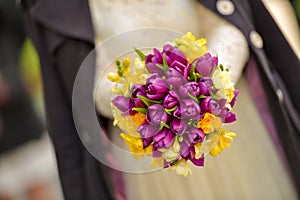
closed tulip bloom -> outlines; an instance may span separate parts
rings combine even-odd
[[[168,109],[174,108],[174,107],[178,105],[179,101],[179,97],[176,91],[174,90],[170,90],[168,94],[165,97],[163,102],[163,106]]]
[[[181,85],[185,83],[186,81],[187,83],[187,81],[180,72],[179,73],[176,69],[172,68],[168,68],[168,69],[165,74],[166,78],[166,81],[167,85],[171,86],[175,88],[176,88]]]
[[[211,78],[209,77],[202,77],[204,78],[200,78],[198,82],[199,84],[200,92],[201,94],[207,96],[208,94],[209,96],[212,91],[212,87],[213,83]]]
[[[211,73],[216,67],[218,64],[218,58],[216,57],[212,57],[210,53],[208,53],[196,60],[195,61],[196,64],[195,71],[199,73],[203,76],[208,77]]]
[[[176,134],[180,136],[184,134],[185,134],[188,129],[188,126],[186,122],[179,120],[181,119],[173,118],[170,123],[170,129]]]
[[[169,89],[165,81],[156,74],[152,74],[147,80],[146,85],[147,89],[146,97],[152,100],[160,100],[168,93]]]
[[[112,101],[113,105],[117,107],[120,111],[125,112],[129,111],[132,107],[132,105],[130,101],[130,98],[129,98],[122,96],[119,96],[115,97]]]
[[[200,109],[201,111],[199,104],[192,99],[185,99],[180,102],[181,114],[181,119],[183,119],[185,121],[192,120],[196,120],[200,118]]]
[[[150,106],[149,105],[146,115],[146,119],[148,123],[155,125],[160,125],[162,121],[163,122],[166,123],[170,121],[171,116],[166,113],[163,106],[160,104],[154,104]]]
[[[180,86],[178,90],[181,97],[184,98],[188,98],[189,96],[189,94],[195,97],[198,97],[200,93],[200,88],[198,83],[196,82],[189,82],[185,84],[181,86]]]

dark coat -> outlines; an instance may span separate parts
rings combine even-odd
[[[94,47],[94,37],[92,24],[90,16],[88,1],[84,0],[63,1],[59,0],[25,0],[20,2],[23,8],[28,29],[40,57],[41,65],[46,113],[49,134],[54,146],[56,155],[63,193],[66,200],[85,200],[115,199],[113,193],[110,181],[110,169],[100,163],[89,153],[80,140],[75,127],[72,112],[72,91],[76,75],[83,60]],[[94,80],[89,78],[87,82],[92,88]],[[93,67],[89,69],[91,74],[95,73]]]

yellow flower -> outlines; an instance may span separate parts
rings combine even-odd
[[[126,133],[121,133],[120,135],[124,140],[128,147],[131,153],[138,159],[142,158],[145,154],[149,156],[153,155],[152,154],[153,145],[152,144],[145,148],[144,148],[142,139],[139,137],[135,135],[125,134]]]
[[[175,39],[175,43],[178,48],[179,49],[184,52],[184,53],[186,56],[189,63],[191,63],[196,59],[202,56],[207,53],[207,49],[206,44],[207,43],[206,39],[202,38],[198,40],[197,41],[195,37],[191,32],[187,32],[185,35],[177,39]]]
[[[195,153],[195,157],[196,159],[200,159],[202,155],[204,152],[204,146],[202,142],[200,142],[194,145]]]
[[[113,82],[118,82],[119,81],[121,77],[117,74],[113,72],[110,72],[107,77],[107,79],[108,79]]]
[[[120,134],[121,136],[129,147],[132,153],[138,153],[143,150],[143,142],[141,138],[134,136],[133,136],[129,134],[122,133]]]
[[[176,170],[176,173],[179,175],[181,175],[185,177],[189,174],[191,175],[192,173],[190,168],[186,160],[181,158],[178,162],[171,167],[172,170]]]
[[[129,58],[125,58],[123,61],[123,64],[122,62],[124,69],[131,67],[130,66],[131,62]]]
[[[236,134],[232,132],[228,131],[224,129],[222,129],[220,135],[216,134],[213,134],[209,136],[209,140],[211,140],[211,144],[212,146],[210,150],[210,154],[213,156],[217,156],[219,154],[226,148],[230,148],[230,141],[233,141],[234,137],[236,137]]]
[[[136,115],[131,116],[131,118],[135,125],[138,126],[142,125],[145,121],[145,114],[139,112],[135,114]]]
[[[205,113],[204,118],[202,120],[198,122],[197,127],[202,129],[205,134],[208,134],[220,129],[222,126],[222,122],[220,118],[210,113]]]
[[[234,97],[234,93],[235,87],[234,89],[234,84],[231,80],[231,75],[229,71],[223,70],[221,70],[218,66],[212,76],[212,80],[214,84],[214,85],[218,91],[216,95],[222,98],[226,98],[227,100],[227,102],[226,107],[231,108],[230,103],[231,101]]]
[[[153,144],[150,145],[143,150],[145,150],[145,154],[149,155],[147,156],[152,156]]]
[[[126,144],[127,144],[130,151],[136,158],[137,159],[138,159],[142,158],[144,154],[150,154],[151,156],[152,150],[152,145],[151,145],[144,149],[143,143],[142,139],[136,136],[131,135],[129,134],[121,133],[120,135],[124,140]]]
[[[123,116],[121,111],[115,106],[111,103],[111,104],[113,111],[114,119],[113,124],[114,126],[118,125],[120,129],[125,130],[132,135],[137,136],[138,138],[139,134],[136,130],[137,130],[137,127],[133,121],[130,116]]]

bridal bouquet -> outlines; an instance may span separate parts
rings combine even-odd
[[[237,135],[223,128],[223,123],[230,123],[236,120],[235,114],[231,111],[238,93],[235,89],[228,69],[224,68],[222,64],[218,64],[218,58],[207,52],[206,40],[202,38],[197,40],[190,32],[170,43],[166,43],[161,50],[154,48],[152,53],[146,55],[140,50],[135,48],[137,55],[132,66],[130,58],[116,61],[117,73],[110,72],[107,78],[115,83],[112,89],[113,96],[111,105],[114,117],[114,125],[118,125],[123,132],[121,136],[128,146],[131,153],[138,159],[145,155],[150,155],[153,159],[150,165],[174,169],[178,175],[187,176],[191,171],[188,164],[192,163],[197,166],[204,166],[204,156],[209,154],[213,156],[220,154],[223,149],[231,147],[229,143]]]

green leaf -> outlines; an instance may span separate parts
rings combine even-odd
[[[160,64],[156,64],[156,68],[157,67],[162,70],[165,71],[165,67],[164,66]]]
[[[147,108],[141,108],[136,107],[132,108],[132,110],[145,114],[146,114],[147,110]]]
[[[202,75],[198,73],[195,73],[196,77],[196,81],[195,79],[196,83],[201,77],[202,79]]]
[[[161,121],[160,125],[160,129],[163,129],[161,128],[165,127],[169,129],[170,129],[170,126],[162,121]]]
[[[188,96],[198,103],[199,103],[199,101],[197,97],[193,96],[189,93],[188,92]]]
[[[190,70],[189,75],[191,78],[195,72],[195,67],[196,63],[193,63],[193,64]]]
[[[135,47],[134,48],[135,52],[136,52],[142,61],[146,60],[145,59],[145,54],[140,50]]]
[[[163,60],[163,64],[165,68],[166,67],[168,66],[168,63],[167,63],[165,55],[162,56]]]
[[[212,94],[211,99],[216,100],[217,100],[217,101],[222,99],[223,98],[213,95]]]
[[[146,106],[149,106],[153,104],[160,104],[164,101],[162,100],[158,101],[152,100],[140,95],[137,95],[137,97],[143,101],[143,104],[144,102]]]
[[[170,113],[173,112],[177,107],[176,105],[175,107],[168,109],[165,108],[165,112],[169,114],[169,115],[173,115]]]

